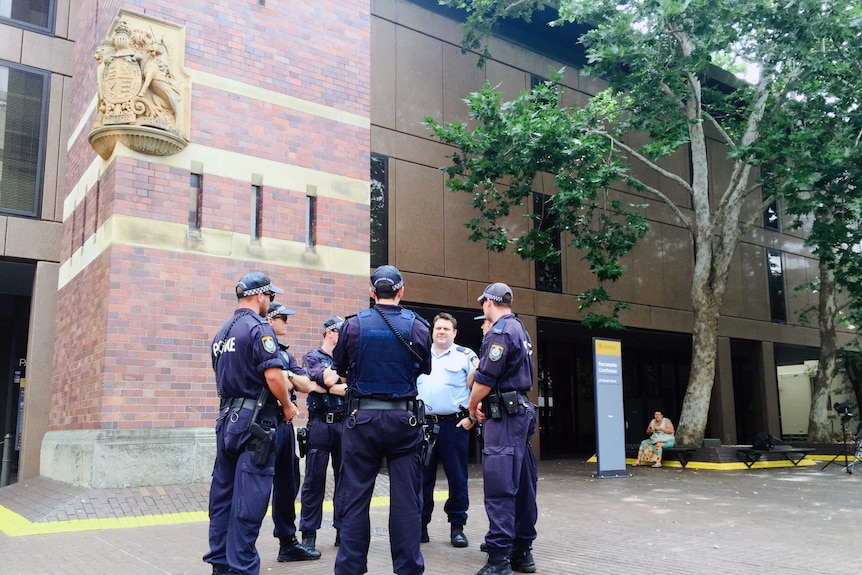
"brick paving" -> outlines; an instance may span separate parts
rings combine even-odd
[[[787,468],[737,471],[662,469],[635,469],[629,478],[592,478],[595,465],[569,460],[540,462],[538,539],[533,547],[539,573],[569,574],[586,573],[628,574],[657,569],[668,574],[764,573],[844,574],[853,572],[862,516],[862,488],[857,477],[846,474],[838,467]],[[91,490],[39,478],[0,489],[0,540],[0,575],[25,574],[135,574],[209,575],[210,569],[199,559],[207,549],[206,503],[209,485],[197,485]],[[472,507],[466,531],[471,543],[467,549],[451,548],[441,500],[430,528],[431,542],[422,546],[428,575],[474,574],[485,561],[478,548],[488,524],[481,503],[481,470],[472,466],[470,484]],[[277,543],[270,535],[271,520],[266,517],[258,545],[262,560],[261,573],[309,575],[331,573],[336,550],[332,545],[335,533],[328,522],[318,534],[318,548],[324,553],[321,561],[302,563],[276,563]],[[372,509],[372,541],[369,556],[369,574],[391,573],[387,524],[388,509],[384,500]],[[170,519],[163,524],[123,527],[121,522],[143,514]],[[375,495],[386,495],[388,478],[380,477]],[[15,532],[18,523],[30,526],[32,533]],[[25,518],[12,526],[9,513]]]

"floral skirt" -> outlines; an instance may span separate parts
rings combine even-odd
[[[675,440],[671,440],[663,443],[651,443],[649,439],[646,439],[641,442],[637,459],[639,463],[646,462],[657,463],[661,463],[663,447],[672,448],[675,444]]]

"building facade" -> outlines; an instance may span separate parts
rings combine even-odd
[[[534,398],[541,410],[536,446],[545,458],[595,452],[591,338],[598,334],[623,341],[625,405],[631,440],[636,440],[653,409],[678,418],[691,360],[692,239],[669,210],[653,202],[647,210],[651,232],[625,263],[628,271],[611,295],[634,306],[623,318],[629,329],[622,333],[592,333],[580,324],[575,297],[591,279],[578,253],[567,248],[558,266],[540,266],[468,241],[469,199],[445,191],[443,167],[452,151],[431,137],[421,120],[467,121],[464,96],[489,81],[511,97],[564,66],[565,103],[578,106],[604,87],[600,80],[579,74],[583,59],[570,40],[538,23],[504,28],[490,43],[491,56],[481,69],[474,54],[461,54],[459,16],[428,0],[349,0],[304,3],[258,0],[208,2],[24,0],[11,2],[46,16],[35,24],[13,14],[0,14],[0,67],[31,82],[6,88],[7,103],[20,91],[39,117],[8,104],[6,114],[30,118],[30,139],[38,139],[38,154],[28,156],[33,182],[19,176],[13,189],[32,190],[32,204],[8,205],[6,168],[0,181],[0,312],[13,326],[0,330],[3,429],[21,431],[16,460],[19,479],[40,474],[85,486],[204,481],[211,470],[216,399],[208,348],[212,335],[233,309],[232,285],[246,270],[260,269],[288,288],[284,303],[295,310],[291,348],[301,355],[319,343],[319,324],[331,314],[346,315],[367,304],[368,270],[384,262],[399,266],[406,279],[405,303],[429,318],[444,309],[460,320],[458,343],[479,348],[476,297],[490,281],[506,281],[515,291],[515,308],[534,338],[538,369]],[[784,231],[777,205],[773,215],[747,235],[736,256],[720,325],[719,360],[707,435],[741,443],[761,429],[781,435],[776,367],[816,358],[817,329],[797,324],[797,311],[812,302],[785,292],[815,277],[816,261],[803,246],[801,233]],[[92,129],[101,116],[105,67],[93,57],[123,22],[135,35],[166,47],[188,127],[188,146],[174,154],[157,157],[119,142],[104,159],[90,143]],[[537,181],[533,203],[509,218],[510,227],[533,225],[527,216],[555,191],[549,179]],[[669,181],[650,182],[689,210],[688,198]],[[676,173],[687,174],[688,158],[683,151],[666,162]],[[730,174],[716,153],[712,176],[719,182]],[[617,190],[620,197],[644,203],[629,190]],[[4,166],[14,158],[7,142],[2,156]],[[6,142],[19,137],[6,121]]]

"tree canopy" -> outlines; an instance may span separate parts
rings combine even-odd
[[[695,253],[691,292],[694,319],[692,368],[677,432],[680,445],[700,445],[705,429],[716,364],[717,326],[732,258],[743,234],[760,219],[763,210],[774,198],[761,199],[765,162],[782,168],[782,179],[794,174],[801,179],[806,168],[790,159],[794,145],[783,150],[779,143],[793,134],[802,143],[809,128],[795,123],[790,134],[791,113],[810,78],[823,76],[846,55],[845,43],[858,43],[862,9],[848,0],[562,0],[553,5],[559,12],[552,26],[575,22],[589,24],[588,31],[572,41],[581,41],[587,53],[587,72],[606,81],[609,87],[582,109],[560,110],[552,92],[524,95],[514,104],[495,104],[491,87],[469,99],[476,128],[432,124],[439,138],[460,148],[449,171],[451,188],[472,193],[481,216],[471,224],[476,239],[492,237],[476,230],[497,230],[490,247],[502,248],[504,233],[484,207],[507,193],[499,183],[514,176],[515,190],[539,171],[553,174],[561,192],[570,178],[574,190],[553,202],[558,213],[593,217],[600,214],[614,223],[613,230],[624,229],[628,211],[585,210],[616,177],[666,203],[692,235]],[[478,48],[502,17],[528,18],[549,4],[541,0],[449,0],[468,12],[464,48]],[[509,164],[510,152],[520,153],[525,141],[486,137],[509,129],[522,130],[512,138],[547,132],[530,126],[544,126],[547,119],[564,120],[569,132],[553,130],[553,138],[534,137],[519,163]],[[634,176],[643,168],[656,172],[690,193],[691,207],[676,205],[662,190]],[[739,81],[713,64],[717,62],[743,62],[760,73],[754,83]],[[691,172],[675,173],[663,167],[661,160],[682,149],[691,155]],[[517,241],[525,256],[539,258],[552,256],[541,241]],[[717,180],[710,170],[710,158],[726,157],[727,177]],[[647,143],[637,147],[627,144],[629,134],[647,134]],[[783,181],[781,187],[789,193],[801,188]],[[586,220],[573,219],[586,231],[592,228]],[[475,192],[492,189],[492,196]]]

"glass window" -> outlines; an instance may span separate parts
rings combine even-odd
[[[252,240],[256,240],[261,239],[263,197],[261,185],[251,185],[251,223],[250,236]]]
[[[0,0],[0,21],[5,20],[9,20],[16,24],[23,24],[27,26],[49,31],[53,31],[54,21],[54,8],[55,0]]]
[[[370,245],[371,267],[388,264],[388,157],[378,154],[371,154],[370,209]]]
[[[554,229],[558,217],[547,209],[550,201],[550,196],[538,193],[533,193],[533,213],[537,216],[534,221],[534,227],[548,233],[551,247],[558,253],[560,252],[561,240],[560,232]],[[552,259],[544,261],[535,260],[536,289],[542,291],[562,293],[562,273],[561,258],[558,256]]]
[[[779,250],[767,249],[768,277],[768,281],[771,321],[785,323],[787,319],[785,289],[783,275],[783,267],[782,254]]]
[[[0,150],[0,212],[29,216],[38,216],[41,196],[45,133],[48,80],[47,72],[31,71],[22,67],[0,64],[0,132],[2,139]]]

